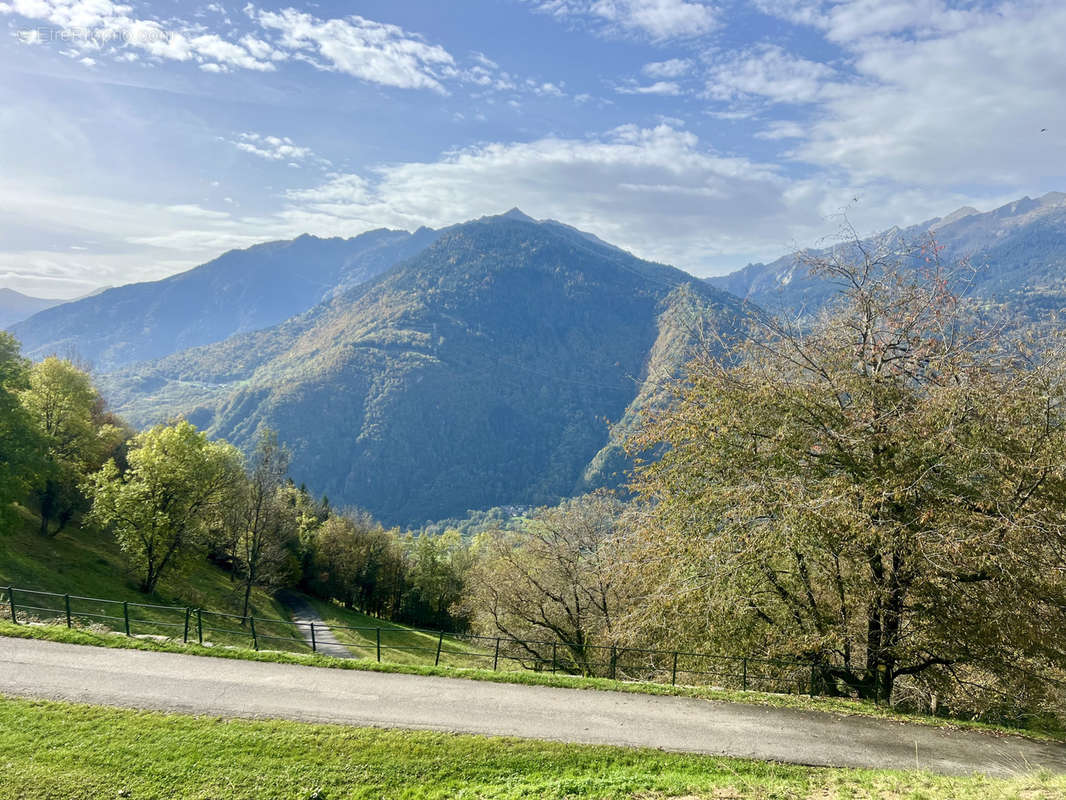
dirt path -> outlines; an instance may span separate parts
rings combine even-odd
[[[289,609],[301,635],[309,646],[313,646],[318,654],[339,658],[354,658],[352,652],[338,640],[323,620],[305,598],[289,592],[281,592],[277,598]],[[312,624],[314,634],[312,639]]]

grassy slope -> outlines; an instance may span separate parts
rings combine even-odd
[[[381,629],[382,660],[397,664],[434,664],[439,634],[415,630],[408,627],[346,609],[337,604],[313,598],[307,598],[338,639],[358,657],[375,660],[377,655],[377,630],[350,630],[346,628]],[[444,636],[441,642],[440,665],[453,667],[492,668],[492,650],[478,647],[456,637]]]
[[[198,560],[183,574],[172,574],[163,580],[153,595],[143,595],[136,587],[136,581],[128,570],[125,557],[111,536],[92,528],[72,528],[49,540],[37,534],[37,518],[23,510],[15,526],[0,530],[0,589],[6,596],[6,586],[139,603],[196,607],[229,612],[240,611],[240,591],[227,574],[204,560]],[[184,612],[133,608],[133,633],[183,635]],[[253,596],[253,614],[260,617],[288,619],[285,609],[264,591],[256,590]],[[234,620],[217,625],[233,632],[206,632],[205,639],[227,644],[248,644],[251,638]],[[74,613],[101,613],[121,617],[121,604],[102,604],[75,600],[72,605]],[[63,599],[27,596],[19,601],[61,610]],[[290,634],[288,630],[271,630],[268,625],[264,633]],[[302,642],[290,642],[290,649],[303,650]],[[122,627],[122,620],[112,620],[109,625]],[[163,626],[163,621],[180,627]],[[205,620],[205,624],[214,625],[215,621]]]
[[[852,798],[859,797],[1053,800],[1066,794],[1066,778],[1037,775],[1006,780],[939,777],[924,773],[804,768],[759,762],[597,746],[585,746],[425,732],[391,731],[283,722],[206,719],[69,704],[0,698],[0,796],[39,800],[111,797],[148,798],[406,798],[645,798],[673,797],[742,798]]]

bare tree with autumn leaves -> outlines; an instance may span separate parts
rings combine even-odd
[[[687,378],[677,384],[677,402],[648,420],[632,447],[664,454],[636,471],[633,487],[646,508],[629,559],[631,575],[641,588],[628,620],[639,638],[701,649],[795,657],[820,663],[825,688],[864,697],[891,697],[905,683],[932,692],[953,692],[1007,705],[1016,698],[1033,700],[1056,690],[1066,658],[1066,362],[1058,344],[1011,336],[977,322],[952,290],[965,285],[965,275],[942,268],[934,242],[912,247],[890,240],[869,244],[856,241],[805,262],[810,269],[840,285],[840,301],[808,325],[759,316],[744,342],[715,356],[711,350],[691,363]]]

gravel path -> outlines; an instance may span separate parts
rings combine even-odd
[[[459,679],[388,674],[73,645],[44,641],[0,638],[0,694],[230,717],[270,717],[305,721],[513,736],[560,741],[646,747],[815,765],[904,769],[920,768],[948,774],[1010,775],[1042,768],[1066,774],[1066,745],[833,714],[625,693],[500,684]]]
[[[314,646],[318,654],[340,658],[354,658],[352,652],[339,641],[310,603],[300,596],[289,592],[281,592],[277,598],[291,611],[293,622],[297,623],[297,628],[308,645],[312,647],[312,638],[311,625],[314,625]]]

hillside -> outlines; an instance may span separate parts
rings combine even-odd
[[[944,249],[941,256],[946,263],[965,258],[977,270],[966,292],[976,297],[1006,304],[1032,318],[1066,306],[1066,193],[1051,192],[1037,199],[1025,198],[985,213],[964,207],[945,217],[933,219],[905,229],[894,228],[873,238],[914,243],[930,232]],[[836,288],[824,280],[809,275],[793,253],[768,264],[753,264],[726,276],[707,278],[708,283],[771,311],[784,311],[794,314],[818,310],[836,293]]]
[[[0,329],[7,328],[41,311],[61,304],[66,301],[60,300],[32,297],[8,288],[0,288]]]
[[[241,588],[226,572],[202,558],[191,563],[185,572],[175,572],[163,579],[155,592],[149,596],[140,592],[127,564],[127,559],[111,535],[90,526],[72,526],[56,537],[42,537],[37,532],[40,523],[31,513],[22,508],[11,524],[0,527],[0,592],[9,587],[134,603],[200,607],[211,610],[239,612],[241,607]],[[255,616],[288,619],[288,614],[283,605],[259,587],[253,591],[252,606]],[[173,622],[173,613],[149,608],[137,608],[135,614],[142,633],[173,635],[173,631],[152,625],[152,621],[167,620]],[[78,600],[74,610],[88,613],[121,614],[114,605]],[[56,601],[42,596],[23,595],[22,603],[56,607]],[[245,645],[247,636],[231,637],[215,633],[218,641]]]
[[[412,233],[380,229],[349,239],[323,239],[306,235],[290,241],[272,242],[232,251],[194,269],[157,281],[121,286],[38,313],[11,328],[22,343],[24,355],[37,359],[56,353],[86,361],[102,372],[143,360],[159,358],[184,349],[220,341],[235,334],[273,326],[339,292],[358,285],[425,247],[437,234],[425,228]]]
[[[585,471],[611,441],[608,425],[631,413],[652,365],[654,378],[671,366],[651,364],[653,353],[671,351],[678,362],[684,348],[664,348],[664,323],[681,299],[717,329],[730,330],[740,309],[736,300],[675,269],[646,262],[558,223],[536,223],[516,212],[451,228],[427,249],[381,276],[276,327],[185,352],[103,378],[113,405],[135,424],[145,425],[180,411],[214,435],[247,447],[262,424],[274,427],[293,452],[292,476],[326,493],[335,505],[358,504],[390,523],[412,524],[498,505],[548,503],[605,479],[620,466],[604,454],[588,476]]]

